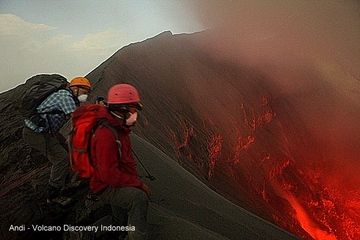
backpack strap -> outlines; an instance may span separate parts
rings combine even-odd
[[[39,112],[33,113],[36,114],[63,114],[65,113],[61,110],[53,110],[53,111]]]
[[[116,129],[112,126],[110,124],[106,119],[102,119],[100,120],[99,120],[93,129],[93,131],[91,135],[92,136],[94,135],[96,130],[99,126],[103,126],[107,128],[112,132],[115,137],[115,140],[118,146],[118,153],[119,159],[121,156],[121,142],[120,142],[118,133]],[[88,146],[90,147],[90,143]],[[91,137],[90,140],[91,142]]]

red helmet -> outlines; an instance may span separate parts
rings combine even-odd
[[[133,103],[137,105],[141,106],[139,93],[138,92],[136,88],[129,84],[116,84],[109,89],[108,94],[108,104],[129,104]]]

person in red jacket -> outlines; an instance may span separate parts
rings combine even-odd
[[[140,180],[136,168],[136,164],[133,157],[131,149],[131,143],[129,135],[130,131],[130,127],[136,123],[137,115],[137,111],[142,109],[138,91],[132,86],[128,84],[117,84],[110,88],[108,94],[108,114],[106,124],[101,124],[95,131],[91,139],[91,159],[94,166],[94,172],[90,180],[90,188],[93,193],[97,195],[99,199],[105,203],[111,205],[114,222],[120,226],[124,226],[128,225],[135,226],[135,231],[129,231],[128,234],[129,239],[138,240],[146,239],[148,199],[150,195],[150,190],[148,186]],[[124,213],[127,213],[127,219],[124,219]]]

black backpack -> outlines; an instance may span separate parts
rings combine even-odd
[[[37,115],[37,111],[36,108],[51,94],[61,89],[65,89],[67,87],[68,83],[66,78],[60,75],[56,74],[41,74],[32,77],[27,80],[24,87],[27,89],[23,95],[20,100],[20,111],[24,118],[31,118],[35,115]]]

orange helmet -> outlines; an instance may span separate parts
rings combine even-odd
[[[108,92],[108,104],[135,104],[140,110],[142,106],[140,102],[140,96],[136,88],[129,84],[117,84],[110,88]]]
[[[89,80],[87,78],[83,77],[76,77],[70,81],[70,87],[73,86],[81,86],[91,88],[91,84]]]

